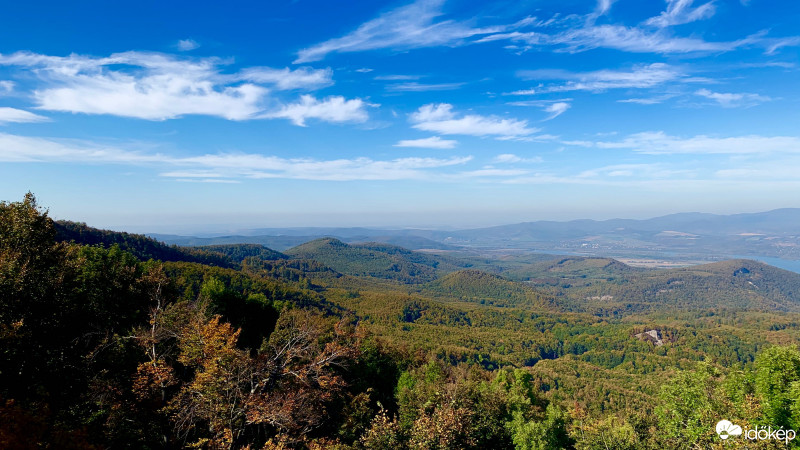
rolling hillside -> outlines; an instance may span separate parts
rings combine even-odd
[[[429,282],[435,279],[439,273],[455,270],[464,266],[455,261],[436,256],[415,252],[399,247],[387,244],[371,243],[350,245],[333,238],[324,238],[309,242],[285,251],[286,255],[294,258],[315,260],[341,273],[356,276],[367,276],[394,280],[412,284]]]

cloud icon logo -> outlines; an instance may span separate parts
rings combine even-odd
[[[738,426],[727,420],[720,420],[716,425],[716,431],[720,438],[724,440],[732,436],[738,436],[742,434],[742,427]]]

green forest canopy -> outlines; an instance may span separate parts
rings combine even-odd
[[[21,201],[0,204],[0,448],[177,448],[459,448],[682,448],[721,445],[713,426],[723,418],[748,430],[760,425],[800,430],[800,354],[798,350],[798,275],[750,261],[735,261],[668,271],[630,270],[620,263],[587,259],[523,263],[421,254],[385,244],[349,245],[332,241],[312,243],[281,253],[259,246],[214,246],[201,249],[172,248],[144,236],[97,230],[82,224],[52,221],[30,193]],[[662,345],[635,336],[656,329]]]

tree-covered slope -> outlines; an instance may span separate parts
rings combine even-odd
[[[308,259],[315,260],[341,273],[356,276],[366,276],[396,280],[406,283],[422,283],[434,280],[440,272],[456,270],[458,263],[444,258],[412,251],[399,247],[387,244],[375,243],[368,243],[351,245],[334,238],[324,238],[302,244],[284,252],[288,256],[299,259]]]
[[[127,251],[143,261],[151,259],[165,261],[180,261],[193,262],[224,267],[232,267],[236,265],[224,255],[217,252],[205,250],[179,247],[174,245],[170,246],[144,235],[113,231],[94,228],[82,223],[67,221],[58,221],[54,223],[56,233],[55,237],[56,241],[71,242],[82,245],[94,245],[106,248],[116,245],[122,250]]]
[[[598,314],[620,314],[647,311],[659,311],[681,309],[729,308],[762,311],[800,311],[800,274],[787,271],[752,260],[732,260],[721,262],[667,270],[611,270],[607,267],[593,276],[584,277],[584,269],[564,272],[557,276],[530,278],[530,284],[561,298],[567,299],[573,310],[590,312]]]
[[[447,274],[426,286],[427,290],[435,293],[453,297],[461,301],[476,302],[481,304],[497,306],[531,306],[535,307],[554,306],[551,298],[522,283],[509,280],[497,275],[473,269],[466,269]]]
[[[198,250],[223,254],[231,260],[235,262],[239,263],[248,258],[257,258],[264,261],[271,261],[287,259],[287,255],[284,254],[259,244],[222,244],[220,245],[213,245],[194,247],[193,248]]]

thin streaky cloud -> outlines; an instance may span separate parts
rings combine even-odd
[[[522,169],[507,169],[487,168],[478,169],[469,171],[464,171],[451,175],[446,175],[445,178],[452,179],[479,178],[513,177],[517,177],[528,174],[529,171]]]
[[[800,153],[800,137],[790,136],[768,136],[752,135],[725,137],[717,137],[702,135],[687,137],[672,136],[662,131],[656,132],[645,132],[633,134],[620,141],[603,141],[594,143],[598,148],[615,149],[628,149],[638,153],[657,155],[670,154],[718,154],[755,155],[790,153]]]
[[[405,81],[418,80],[424,76],[418,75],[397,75],[387,75],[375,76],[374,79],[380,81]]]
[[[677,96],[677,94],[664,94],[650,97],[630,98],[617,100],[617,102],[622,103],[632,103],[644,105],[652,105],[661,103]]]
[[[386,87],[386,91],[403,92],[420,92],[435,91],[454,90],[459,89],[467,83],[450,83],[428,84],[413,82],[408,83],[404,83],[388,85]]]
[[[592,91],[599,92],[611,89],[650,88],[667,83],[682,81],[686,81],[686,77],[681,69],[664,63],[652,63],[652,64],[635,66],[630,70],[611,70],[607,69],[588,72],[571,72],[563,70],[544,69],[532,70],[524,70],[517,72],[518,77],[525,80],[565,80],[565,84],[542,86],[535,90],[539,93],[581,91]]]
[[[518,90],[501,94],[510,96],[511,95],[518,96],[533,95],[537,94],[537,90],[533,88],[528,89]]]
[[[555,103],[564,102],[569,102],[573,101],[573,98],[567,98],[549,99],[526,100],[514,101],[505,103],[508,105],[526,107],[549,107]]]
[[[752,93],[729,93],[713,92],[707,89],[700,89],[695,92],[695,95],[709,99],[714,101],[721,106],[725,108],[746,107],[754,106],[772,100],[770,97]]]
[[[761,31],[733,41],[707,41],[697,37],[687,37],[677,36],[665,30],[613,24],[595,25],[589,20],[585,26],[568,28],[561,32],[549,34],[538,32],[509,32],[487,35],[475,43],[481,43],[505,40],[519,44],[524,44],[523,50],[538,49],[550,49],[555,52],[579,53],[601,48],[618,50],[631,53],[651,53],[668,55],[675,54],[697,54],[722,53],[750,47],[763,48],[766,54],[772,54],[785,47],[800,45],[800,37],[795,36],[781,37],[767,37],[767,31]],[[514,46],[509,49],[519,54],[519,46]]]
[[[715,14],[715,6],[713,0],[698,6],[693,7],[694,0],[667,0],[667,9],[658,16],[648,19],[644,24],[661,28],[675,25],[679,25],[709,18]]]
[[[455,148],[459,141],[443,139],[437,135],[432,137],[418,139],[404,140],[399,141],[393,146],[398,147],[422,148],[441,149],[451,149]]]
[[[509,139],[526,137],[541,130],[529,127],[526,120],[510,119],[493,116],[483,116],[475,114],[459,115],[454,112],[452,104],[443,103],[424,105],[408,117],[414,128],[446,135],[452,134],[478,136],[494,136],[499,139]]]
[[[280,178],[337,181],[376,180],[437,179],[436,170],[462,165],[472,160],[472,156],[455,156],[448,158],[430,158],[410,157],[387,160],[376,160],[366,157],[326,160],[307,158],[285,158],[258,154],[234,153],[205,154],[185,157],[176,157],[161,153],[135,151],[83,141],[39,138],[0,133],[0,161],[19,163],[42,163],[109,164],[147,166],[163,170],[164,166],[171,166],[177,169],[164,171],[159,174],[165,178],[240,179]]]
[[[354,52],[381,49],[410,49],[441,46],[455,46],[464,44],[466,39],[476,36],[487,35],[505,31],[517,27],[527,26],[531,24],[530,18],[523,19],[513,24],[492,26],[482,28],[474,27],[471,23],[452,20],[440,20],[444,0],[418,0],[413,3],[387,12],[359,26],[356,30],[341,37],[328,40],[300,51],[294,63],[303,63],[321,60],[331,53]]]
[[[496,156],[492,161],[498,164],[528,163],[540,163],[544,160],[539,156],[529,157],[521,157],[515,154],[507,154],[501,154]]]
[[[27,123],[46,122],[51,120],[48,117],[42,116],[24,110],[8,107],[0,107],[0,125],[7,123]]]

